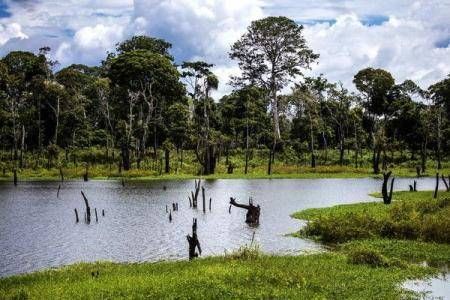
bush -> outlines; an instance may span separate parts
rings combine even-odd
[[[385,258],[382,254],[375,250],[368,248],[357,248],[351,250],[348,254],[348,259],[350,263],[355,264],[361,264],[368,265],[374,267],[384,267],[389,266],[389,262],[387,258]]]

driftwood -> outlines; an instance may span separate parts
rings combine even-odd
[[[86,221],[89,225],[91,218],[91,214],[88,200],[84,193],[83,192],[82,190],[81,192],[82,196],[84,200],[86,207]]]
[[[387,189],[387,188],[389,177],[391,176],[392,172],[390,171],[388,172],[384,172],[383,175],[383,179],[382,192],[383,200],[384,204],[389,204],[392,202],[392,198],[393,188],[395,178],[393,177],[391,181],[390,190],[389,195]]]
[[[189,246],[189,260],[191,260],[201,255],[202,250],[197,236],[197,219],[195,218],[193,219],[192,232],[192,236],[186,235]],[[198,249],[198,253],[196,252],[196,248]]]
[[[78,212],[76,208],[74,210],[76,219],[76,223],[80,222],[79,221]]]
[[[230,197],[230,204],[237,207],[242,208],[247,210],[246,219],[245,223],[253,225],[257,225],[259,224],[260,210],[260,205],[254,206],[251,197],[249,200],[249,205],[240,204],[235,201],[235,198]],[[230,211],[231,209],[231,205],[229,210]]]
[[[439,173],[436,173],[436,182],[433,198],[435,198],[436,199],[438,195],[439,183]]]
[[[447,183],[445,176],[443,174],[441,175],[442,181],[443,181],[446,188],[446,191],[449,192],[450,190],[450,174],[448,178],[448,182]]]

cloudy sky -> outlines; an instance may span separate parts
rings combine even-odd
[[[163,38],[174,44],[172,52],[178,62],[185,60],[202,59],[215,64],[215,71],[221,81],[221,85],[216,97],[229,92],[228,77],[237,71],[236,65],[228,59],[229,46],[242,35],[252,20],[271,15],[285,15],[306,27],[304,33],[310,47],[320,55],[319,63],[313,66],[312,75],[324,74],[330,81],[342,81],[347,88],[353,89],[352,78],[357,71],[368,66],[383,68],[389,70],[399,82],[411,78],[424,88],[450,74],[450,0],[382,0],[286,0],[274,1],[252,0],[129,0],[0,0],[0,57],[12,50],[26,50],[36,52],[44,45],[52,48],[51,57],[59,61],[62,67],[76,62],[96,66],[105,56],[107,51],[113,50],[115,44],[133,35],[142,34]]]

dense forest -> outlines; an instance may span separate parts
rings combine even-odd
[[[100,65],[95,67],[78,64],[62,67],[55,61],[49,60],[51,49],[43,46],[38,53],[12,51],[0,60],[0,125],[1,161],[3,170],[34,168],[54,168],[71,163],[108,164],[125,171],[132,169],[158,169],[164,173],[177,172],[183,167],[183,159],[190,155],[197,162],[196,174],[214,174],[219,160],[223,159],[229,173],[235,167],[228,155],[241,155],[245,175],[256,156],[265,156],[265,168],[270,175],[275,160],[307,164],[314,168],[320,165],[347,165],[355,167],[369,166],[375,174],[393,165],[405,162],[424,173],[431,161],[434,168],[440,169],[450,150],[450,76],[423,89],[411,80],[397,83],[388,70],[367,67],[355,74],[353,81],[357,92],[351,92],[341,84],[328,81],[324,75],[315,78],[303,76],[304,72],[320,61],[320,56],[308,47],[303,35],[303,27],[284,17],[269,17],[252,23],[245,34],[231,46],[229,57],[238,63],[242,74],[220,84],[232,84],[233,92],[218,99],[211,98],[212,91],[218,88],[218,78],[213,72],[213,62],[191,61],[176,63],[170,52],[172,44],[159,38],[136,36],[117,44],[115,51],[106,54]],[[81,149],[97,155],[76,155]]]

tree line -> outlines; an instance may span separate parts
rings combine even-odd
[[[190,61],[177,64],[170,53],[171,44],[164,40],[146,36],[135,36],[118,44],[113,52],[108,53],[99,66],[92,67],[76,63],[58,70],[58,62],[48,59],[50,48],[44,47],[37,53],[12,51],[0,60],[0,122],[2,151],[15,167],[24,168],[24,153],[34,153],[47,156],[49,168],[58,152],[95,146],[104,147],[108,159],[119,163],[124,170],[141,167],[142,162],[149,158],[156,159],[160,150],[164,155],[165,172],[170,172],[170,153],[176,152],[179,162],[183,164],[183,149],[194,152],[199,165],[199,173],[204,175],[213,174],[220,154],[235,149],[243,149],[246,173],[254,151],[264,148],[267,152],[267,171],[270,175],[277,153],[292,151],[300,158],[307,155],[313,168],[319,163],[325,164],[333,163],[328,156],[330,151],[339,151],[338,165],[350,164],[359,168],[364,162],[363,151],[370,151],[373,172],[378,173],[394,162],[394,152],[409,153],[411,162],[416,160],[423,173],[426,169],[427,160],[434,159],[439,170],[450,146],[450,76],[423,90],[410,79],[398,84],[388,71],[369,67],[356,73],[353,80],[358,93],[349,92],[341,83],[330,82],[322,74],[318,77],[305,77],[304,72],[320,59],[308,46],[303,36],[303,27],[285,17],[268,17],[251,23],[246,33],[230,47],[229,57],[238,63],[241,73],[230,81],[234,91],[215,102],[210,93],[219,87],[218,77],[213,73],[213,64],[201,61]],[[317,153],[320,149],[322,156],[319,162]]]

